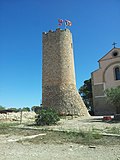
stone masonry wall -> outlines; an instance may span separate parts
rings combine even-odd
[[[42,103],[44,107],[51,107],[53,108],[60,113],[64,112],[69,114],[88,115],[87,109],[86,108],[76,88],[75,74],[74,69],[74,61],[73,52],[72,35],[69,29],[62,30],[58,29],[55,31],[50,31],[47,33],[43,33],[43,46],[42,75]]]

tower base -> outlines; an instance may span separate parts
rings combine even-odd
[[[44,88],[43,92],[43,103],[42,101],[43,107],[49,108],[53,108],[56,112],[57,110],[58,114],[65,115],[72,115],[85,116],[89,116],[89,114],[85,105],[77,90],[74,86],[68,85],[70,86],[61,85],[63,86],[48,86]],[[47,98],[44,99],[44,97],[45,97]]]

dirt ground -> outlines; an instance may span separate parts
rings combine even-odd
[[[89,147],[85,145],[76,144],[70,143],[72,144],[41,144],[37,145],[28,143],[8,142],[2,143],[2,145],[0,141],[0,147],[1,145],[0,152],[0,159],[3,160],[119,160],[120,158],[120,147],[118,146],[109,146],[109,143],[108,146],[98,146],[95,148],[89,148]]]
[[[34,133],[33,137],[30,137],[31,135],[23,134],[22,133],[22,129],[20,134],[10,134],[9,132],[5,134],[0,134],[0,160],[120,160],[120,146],[119,142],[115,144],[109,144],[109,140],[108,143],[104,145],[104,141],[103,140],[103,145],[95,145],[93,144],[87,145],[79,143],[80,144],[68,142],[70,143],[57,143],[58,141],[56,143],[50,142],[52,143],[47,143],[47,140],[45,143],[41,142],[37,143],[31,143],[32,139],[36,138],[34,136],[38,136],[40,138],[41,135],[36,132],[36,134]],[[114,132],[114,129],[119,128],[120,128],[120,122],[117,123],[105,122],[102,121],[102,117],[76,118],[68,117],[70,118],[65,118],[58,122],[58,125],[45,127],[44,128],[52,130],[72,130],[76,131],[83,130],[87,131],[90,130],[95,129],[100,131],[100,133],[105,133],[109,134],[111,132],[107,133],[106,131],[108,130]],[[26,125],[26,122],[22,124],[17,126],[20,128],[32,129],[36,129],[37,130],[38,128],[31,125]],[[119,136],[116,138],[120,140],[119,134],[114,133],[114,134]],[[27,139],[28,137],[29,141],[24,139]]]

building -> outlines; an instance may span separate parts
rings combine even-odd
[[[72,39],[72,35],[69,29],[62,30],[59,28],[55,31],[43,32],[42,45],[43,54],[42,65],[42,103],[43,107],[49,107],[55,109],[58,113],[63,114],[72,114],[72,115],[76,114],[81,116],[85,116],[89,114],[88,113],[87,109],[82,100],[76,88],[76,84],[74,66],[73,44]]]
[[[111,115],[116,113],[116,107],[107,103],[106,101],[106,97],[104,92],[105,90],[110,88],[114,88],[118,86],[120,86],[120,48],[115,48],[115,45],[113,49],[112,49],[104,56],[98,61],[99,65],[99,69],[91,73],[93,74],[91,76],[92,80],[92,84],[93,100],[94,114],[97,115]]]

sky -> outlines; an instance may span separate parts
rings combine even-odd
[[[117,43],[116,47],[120,49],[120,0],[0,0],[0,105],[1,105],[7,108],[12,107],[20,108],[25,107],[31,107],[35,105],[40,105],[42,102],[42,32],[47,32],[51,30],[55,31],[58,26],[58,19],[67,19],[72,22],[72,26],[68,27],[72,33],[73,39],[74,58],[76,78],[76,84],[78,89],[83,85],[85,80],[89,79],[91,76],[91,72],[99,68],[98,60],[113,48],[112,44],[114,41]],[[63,27],[60,28],[64,29]]]

